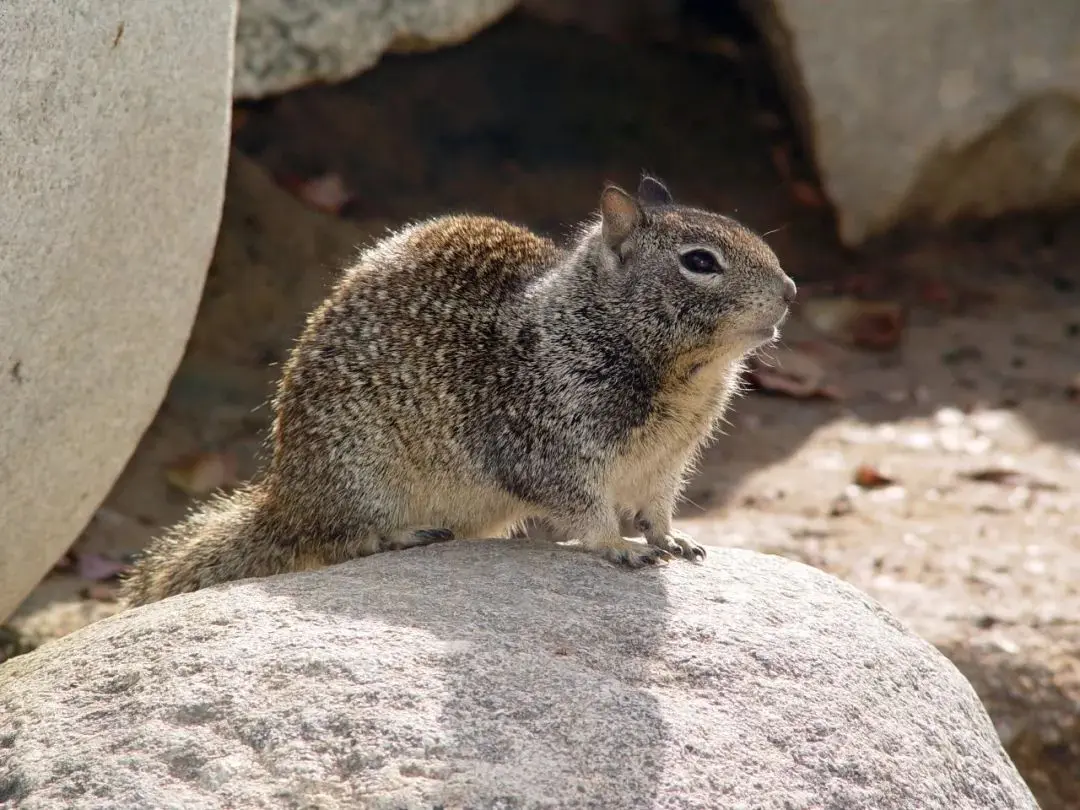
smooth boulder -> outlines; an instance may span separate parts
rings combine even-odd
[[[748,551],[713,549],[703,566],[677,561],[654,570],[625,571],[575,549],[524,540],[464,542],[379,555],[326,570],[236,583],[159,602],[104,620],[0,666],[0,799],[24,807],[337,807],[788,808],[992,810],[1036,807],[969,684],[946,659],[858,590],[809,566]]]
[[[0,399],[4,408],[0,443],[0,622],[10,614],[78,535],[112,485],[159,406],[189,336],[220,219],[228,149],[235,5],[209,0],[177,4],[145,0],[10,0],[0,4],[0,176],[0,211],[4,229],[0,243]]]
[[[841,238],[852,245],[909,220],[944,222],[960,217],[990,217],[1009,211],[1058,206],[1080,200],[1080,65],[1076,44],[1080,35],[1080,3],[1058,2],[1034,6],[1026,0],[905,0],[742,0],[766,35],[804,138],[815,158],[824,187],[836,208]]]
[[[462,42],[500,18],[516,4],[516,0],[240,0],[234,92],[236,98],[260,98],[316,82],[346,80],[373,66],[386,51],[430,48]]]

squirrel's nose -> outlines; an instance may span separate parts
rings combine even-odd
[[[797,293],[797,289],[796,285],[792,279],[785,275],[782,286],[782,296],[785,302],[790,305],[795,301]]]

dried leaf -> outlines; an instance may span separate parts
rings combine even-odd
[[[232,111],[231,126],[231,130],[234,134],[241,130],[246,123],[250,114],[246,108],[234,107]]]
[[[803,306],[803,314],[813,327],[823,333],[857,347],[876,350],[887,350],[895,348],[899,343],[903,333],[904,315],[902,307],[895,303],[879,301],[867,301],[851,298],[835,298],[831,299],[812,299]]]
[[[918,293],[919,300],[923,303],[939,309],[950,310],[954,308],[957,296],[951,288],[940,280],[930,280],[922,283],[919,288]]]
[[[127,569],[129,565],[97,553],[87,552],[75,554],[75,573],[80,578],[93,581],[104,581],[112,579]]]
[[[718,55],[732,61],[737,61],[741,59],[742,53],[738,44],[730,38],[723,36],[714,36],[706,38],[702,43],[700,47],[702,51]]]
[[[783,119],[774,112],[766,110],[759,110],[754,116],[754,120],[758,127],[769,132],[776,132],[784,128],[784,124]]]
[[[771,152],[771,156],[774,167],[783,181],[790,181],[792,178],[792,172],[789,146],[785,144],[777,144],[772,147]]]
[[[820,208],[826,206],[826,200],[820,191],[814,185],[802,180],[796,180],[791,183],[791,189],[792,195],[796,202],[806,207],[815,208]]]
[[[1053,483],[1040,480],[1028,474],[1013,469],[1001,467],[989,467],[960,474],[966,479],[977,482],[998,484],[1013,487],[1023,487],[1033,490],[1042,490],[1057,491],[1061,488]]]
[[[878,489],[890,486],[896,483],[895,479],[885,475],[876,468],[870,465],[861,465],[856,468],[853,480],[856,485],[863,489]]]
[[[1069,400],[1073,402],[1080,402],[1080,373],[1066,386],[1066,394]]]
[[[800,399],[816,398],[839,399],[843,396],[836,387],[826,383],[826,371],[819,361],[808,353],[792,348],[779,350],[771,366],[765,364],[758,356],[751,360],[748,375],[751,382],[761,390]]]
[[[337,214],[353,198],[341,177],[334,172],[299,183],[297,190],[298,197],[313,207],[328,213]]]
[[[852,330],[852,341],[855,346],[868,349],[884,351],[894,349],[899,343],[902,336],[903,326],[901,318],[890,313],[883,312],[875,314],[869,314],[856,320]]]
[[[207,494],[216,490],[233,486],[237,483],[237,463],[233,454],[226,452],[209,452],[186,456],[178,460],[165,471],[166,478],[169,484],[189,495],[197,496]]]

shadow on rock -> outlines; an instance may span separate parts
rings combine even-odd
[[[657,697],[645,688],[651,664],[660,657],[670,618],[665,579],[655,570],[636,572],[614,569],[584,553],[524,540],[510,554],[502,543],[467,541],[444,548],[422,550],[405,560],[382,555],[325,571],[328,586],[291,590],[289,596],[299,614],[319,613],[323,621],[346,622],[361,630],[381,625],[378,636],[404,634],[417,639],[404,657],[389,649],[385,657],[376,650],[379,672],[372,672],[381,714],[398,716],[366,737],[398,762],[402,780],[439,786],[423,790],[425,800],[489,807],[531,806],[545,797],[559,797],[559,806],[598,806],[632,799],[634,806],[651,806],[675,741]],[[273,580],[252,583],[274,597]],[[520,792],[521,785],[529,785],[528,801]],[[348,587],[359,572],[363,584]]]

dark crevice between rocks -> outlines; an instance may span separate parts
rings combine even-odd
[[[19,655],[32,651],[36,645],[13,628],[3,624],[0,628],[0,664]]]

